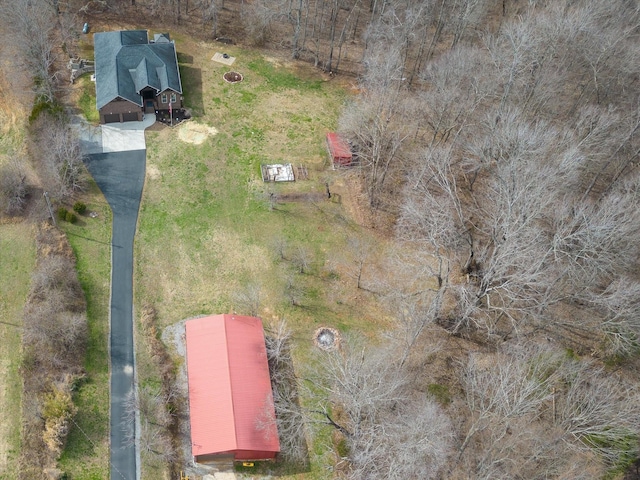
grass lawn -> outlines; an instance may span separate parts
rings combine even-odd
[[[294,333],[294,360],[302,366],[311,362],[312,336],[318,326],[331,326],[345,332],[370,334],[386,324],[371,295],[355,288],[355,281],[327,264],[338,254],[344,254],[347,237],[372,235],[352,222],[341,203],[322,199],[327,181],[338,188],[344,180],[329,168],[324,145],[326,131],[333,130],[346,95],[338,85],[321,80],[316,70],[227,45],[224,51],[237,59],[232,68],[216,64],[210,60],[220,45],[191,44],[189,39],[174,35],[179,53],[186,106],[195,114],[191,122],[215,128],[217,132],[198,145],[181,140],[181,130],[189,125],[147,133],[147,174],[135,247],[135,298],[138,312],[145,303],[155,306],[161,327],[196,315],[231,312],[248,313],[236,297],[251,285],[259,285],[261,292],[260,316],[267,322],[285,316]],[[282,162],[306,165],[310,179],[290,184],[264,184],[260,176],[260,164]],[[296,478],[325,478],[334,458],[327,450],[331,435],[325,431],[311,448],[311,470]],[[268,199],[270,194],[298,194],[301,201],[279,204],[270,210]],[[236,84],[226,83],[221,76],[230,69],[243,73],[244,81]],[[302,250],[310,263],[301,274],[295,260]],[[142,382],[153,382],[153,370],[138,371]],[[143,348],[137,348],[139,366],[148,365]],[[297,305],[291,305],[290,287],[292,283],[298,291]],[[281,259],[274,244],[286,244]]]
[[[78,104],[84,117],[91,123],[98,124],[99,122],[99,113],[96,107],[95,88],[95,83],[90,80],[91,74],[86,74],[77,79],[76,84],[79,85],[78,98]]]
[[[0,423],[0,479],[14,479],[18,477],[18,463],[20,449],[21,381],[19,369],[21,354],[21,338],[22,312],[28,292],[35,259],[35,251],[34,228],[26,223],[0,225],[0,278],[11,280],[0,282],[0,408],[3,413]]]
[[[86,296],[88,308],[89,338],[85,368],[87,375],[86,380],[82,382],[74,398],[78,411],[60,462],[61,468],[75,480],[101,480],[109,477],[109,446],[108,442],[109,418],[108,342],[111,257],[111,211],[106,201],[96,185],[94,183],[84,200],[87,205],[87,215],[80,217],[77,224],[62,222],[61,226],[65,231],[76,256],[79,279]],[[89,218],[88,212],[98,212],[97,218]]]
[[[248,313],[237,295],[258,284],[261,296],[260,315],[266,323],[284,316],[294,332],[294,360],[300,369],[313,367],[312,334],[320,326],[331,326],[345,333],[373,335],[388,324],[371,294],[355,288],[355,282],[335,260],[344,256],[348,237],[373,235],[354,223],[341,200],[349,197],[344,178],[329,169],[325,148],[325,132],[335,129],[338,115],[347,95],[339,85],[322,80],[317,70],[234,46],[224,46],[225,52],[238,58],[232,68],[210,61],[221,45],[202,43],[172,32],[177,45],[186,106],[193,112],[193,120],[180,126],[147,131],[147,174],[135,244],[134,299],[136,313],[149,304],[157,310],[159,328],[196,315],[231,312]],[[79,275],[88,298],[91,342],[87,366],[90,378],[79,391],[79,423],[86,435],[74,428],[61,463],[74,479],[106,478],[107,464],[108,397],[107,342],[110,220],[108,206],[96,192],[88,207],[101,213],[98,220],[83,218],[83,224],[64,226],[78,258]],[[335,461],[330,430],[316,431],[310,449],[310,471],[297,474],[296,478],[324,479]],[[260,173],[261,163],[289,163],[306,166],[310,178],[290,184],[263,184]],[[158,387],[159,377],[142,338],[135,339],[139,383]],[[200,124],[216,132],[200,143],[186,140],[185,131]],[[158,462],[143,458],[142,479],[159,478]],[[92,82],[80,83],[80,105],[93,105]],[[299,202],[279,203],[272,210],[268,200],[271,194],[297,196]],[[230,69],[243,73],[243,82],[227,84],[221,76]],[[326,182],[332,185],[333,201],[323,200]],[[296,258],[307,258],[303,274]]]

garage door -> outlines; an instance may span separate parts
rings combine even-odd
[[[105,114],[104,118],[104,122],[107,123],[111,123],[120,122],[120,115],[118,114]]]
[[[127,122],[128,121],[138,121],[138,116],[137,112],[132,112],[134,113],[124,113],[123,116],[123,121]]]

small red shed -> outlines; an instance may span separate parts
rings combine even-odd
[[[327,145],[330,157],[334,165],[343,166],[350,166],[352,162],[353,157],[350,145],[338,134],[334,132],[329,132],[326,136]]]
[[[185,325],[192,452],[195,461],[201,463],[232,457],[234,461],[263,460],[274,459],[280,450],[277,428],[275,422],[275,415],[262,322],[259,318],[234,315],[215,315],[187,321]]]

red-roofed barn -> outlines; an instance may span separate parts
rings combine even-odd
[[[235,461],[273,459],[280,450],[276,423],[263,420],[275,418],[263,327],[260,318],[232,315],[215,315],[186,321],[186,337],[192,453],[195,461],[202,463],[232,456]]]
[[[332,161],[334,165],[343,166],[350,166],[352,162],[352,153],[349,144],[335,132],[329,132],[326,137],[328,150]]]

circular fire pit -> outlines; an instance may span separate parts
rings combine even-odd
[[[340,343],[340,335],[338,331],[332,328],[326,327],[319,327],[314,334],[314,344],[319,348],[326,350],[330,350],[334,349],[338,347]]]
[[[234,83],[241,82],[243,79],[243,75],[237,72],[231,71],[230,72],[226,72],[223,76],[223,78],[226,82],[230,83]]]

